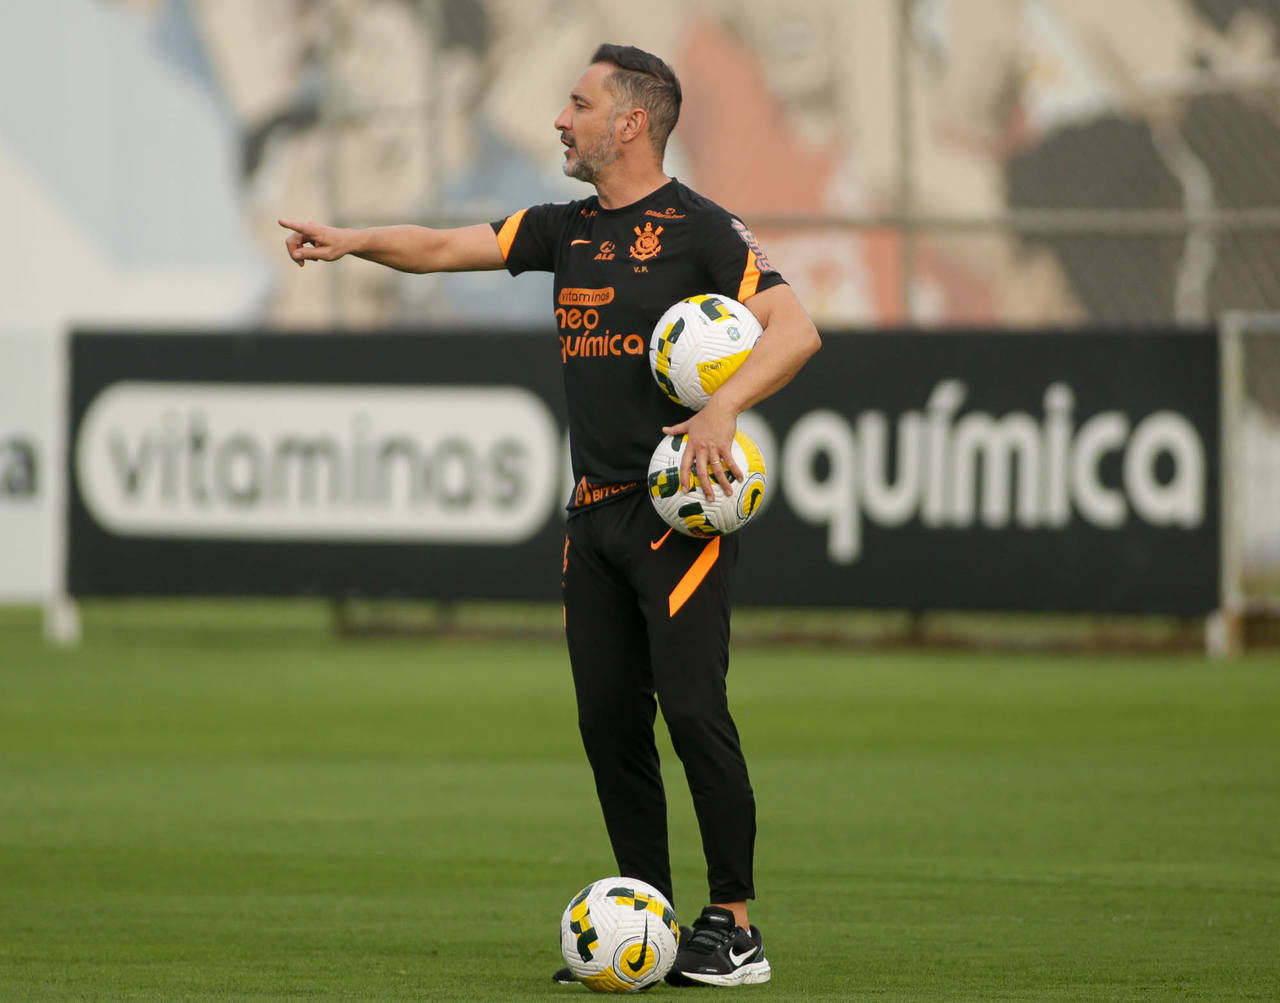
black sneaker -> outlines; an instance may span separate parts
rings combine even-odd
[[[665,978],[669,984],[680,986],[734,986],[766,983],[771,979],[771,968],[764,954],[762,936],[758,928],[752,926],[749,933],[738,927],[731,912],[721,907],[707,906],[692,926],[692,938],[682,938],[673,966]]]

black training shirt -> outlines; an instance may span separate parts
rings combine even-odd
[[[783,281],[745,225],[725,210],[673,179],[646,197],[624,208],[602,209],[596,196],[577,201],[534,206],[492,223],[508,270],[514,275],[531,270],[554,272],[555,317],[559,335],[570,428],[571,461],[575,480],[612,484],[644,480],[663,426],[685,421],[692,412],[669,400],[655,382],[648,364],[649,337],[662,312],[679,300],[702,293],[719,293],[742,301]]]

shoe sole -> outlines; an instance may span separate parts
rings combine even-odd
[[[570,970],[566,967],[558,970],[553,974],[551,980],[554,985],[578,985],[578,980],[572,974]]]
[[[705,985],[727,987],[768,983],[771,978],[771,967],[766,958],[759,961],[744,965],[731,973],[720,975],[686,972],[678,973],[684,978]]]

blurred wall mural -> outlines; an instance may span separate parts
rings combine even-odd
[[[687,102],[668,154],[668,171],[744,216],[821,324],[863,326],[909,321],[923,325],[1205,322],[1227,308],[1277,308],[1280,295],[1280,0],[797,0],[779,8],[746,0],[651,0],[643,5],[544,0],[46,0],[6,6],[0,17],[0,86],[26,99],[0,102],[0,199],[22,239],[0,251],[0,300],[7,318],[183,321],[295,327],[458,323],[542,326],[549,322],[548,281],[542,276],[404,276],[357,261],[336,269],[293,267],[282,254],[278,215],[355,225],[393,221],[457,224],[489,220],[534,202],[580,197],[590,190],[562,176],[554,120],[596,43],[628,41],[664,55],[682,78]]]

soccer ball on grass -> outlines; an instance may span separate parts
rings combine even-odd
[[[637,992],[661,980],[673,965],[679,937],[679,925],[673,908],[661,893],[645,882],[626,877],[609,877],[593,882],[574,896],[564,911],[561,921],[561,944],[564,960],[576,978],[594,991],[609,993]]]
[[[651,335],[649,361],[655,380],[670,399],[695,411],[705,406],[710,397],[740,366],[762,334],[761,324],[746,306],[730,297],[718,294],[699,294],[675,303],[660,318]]]

